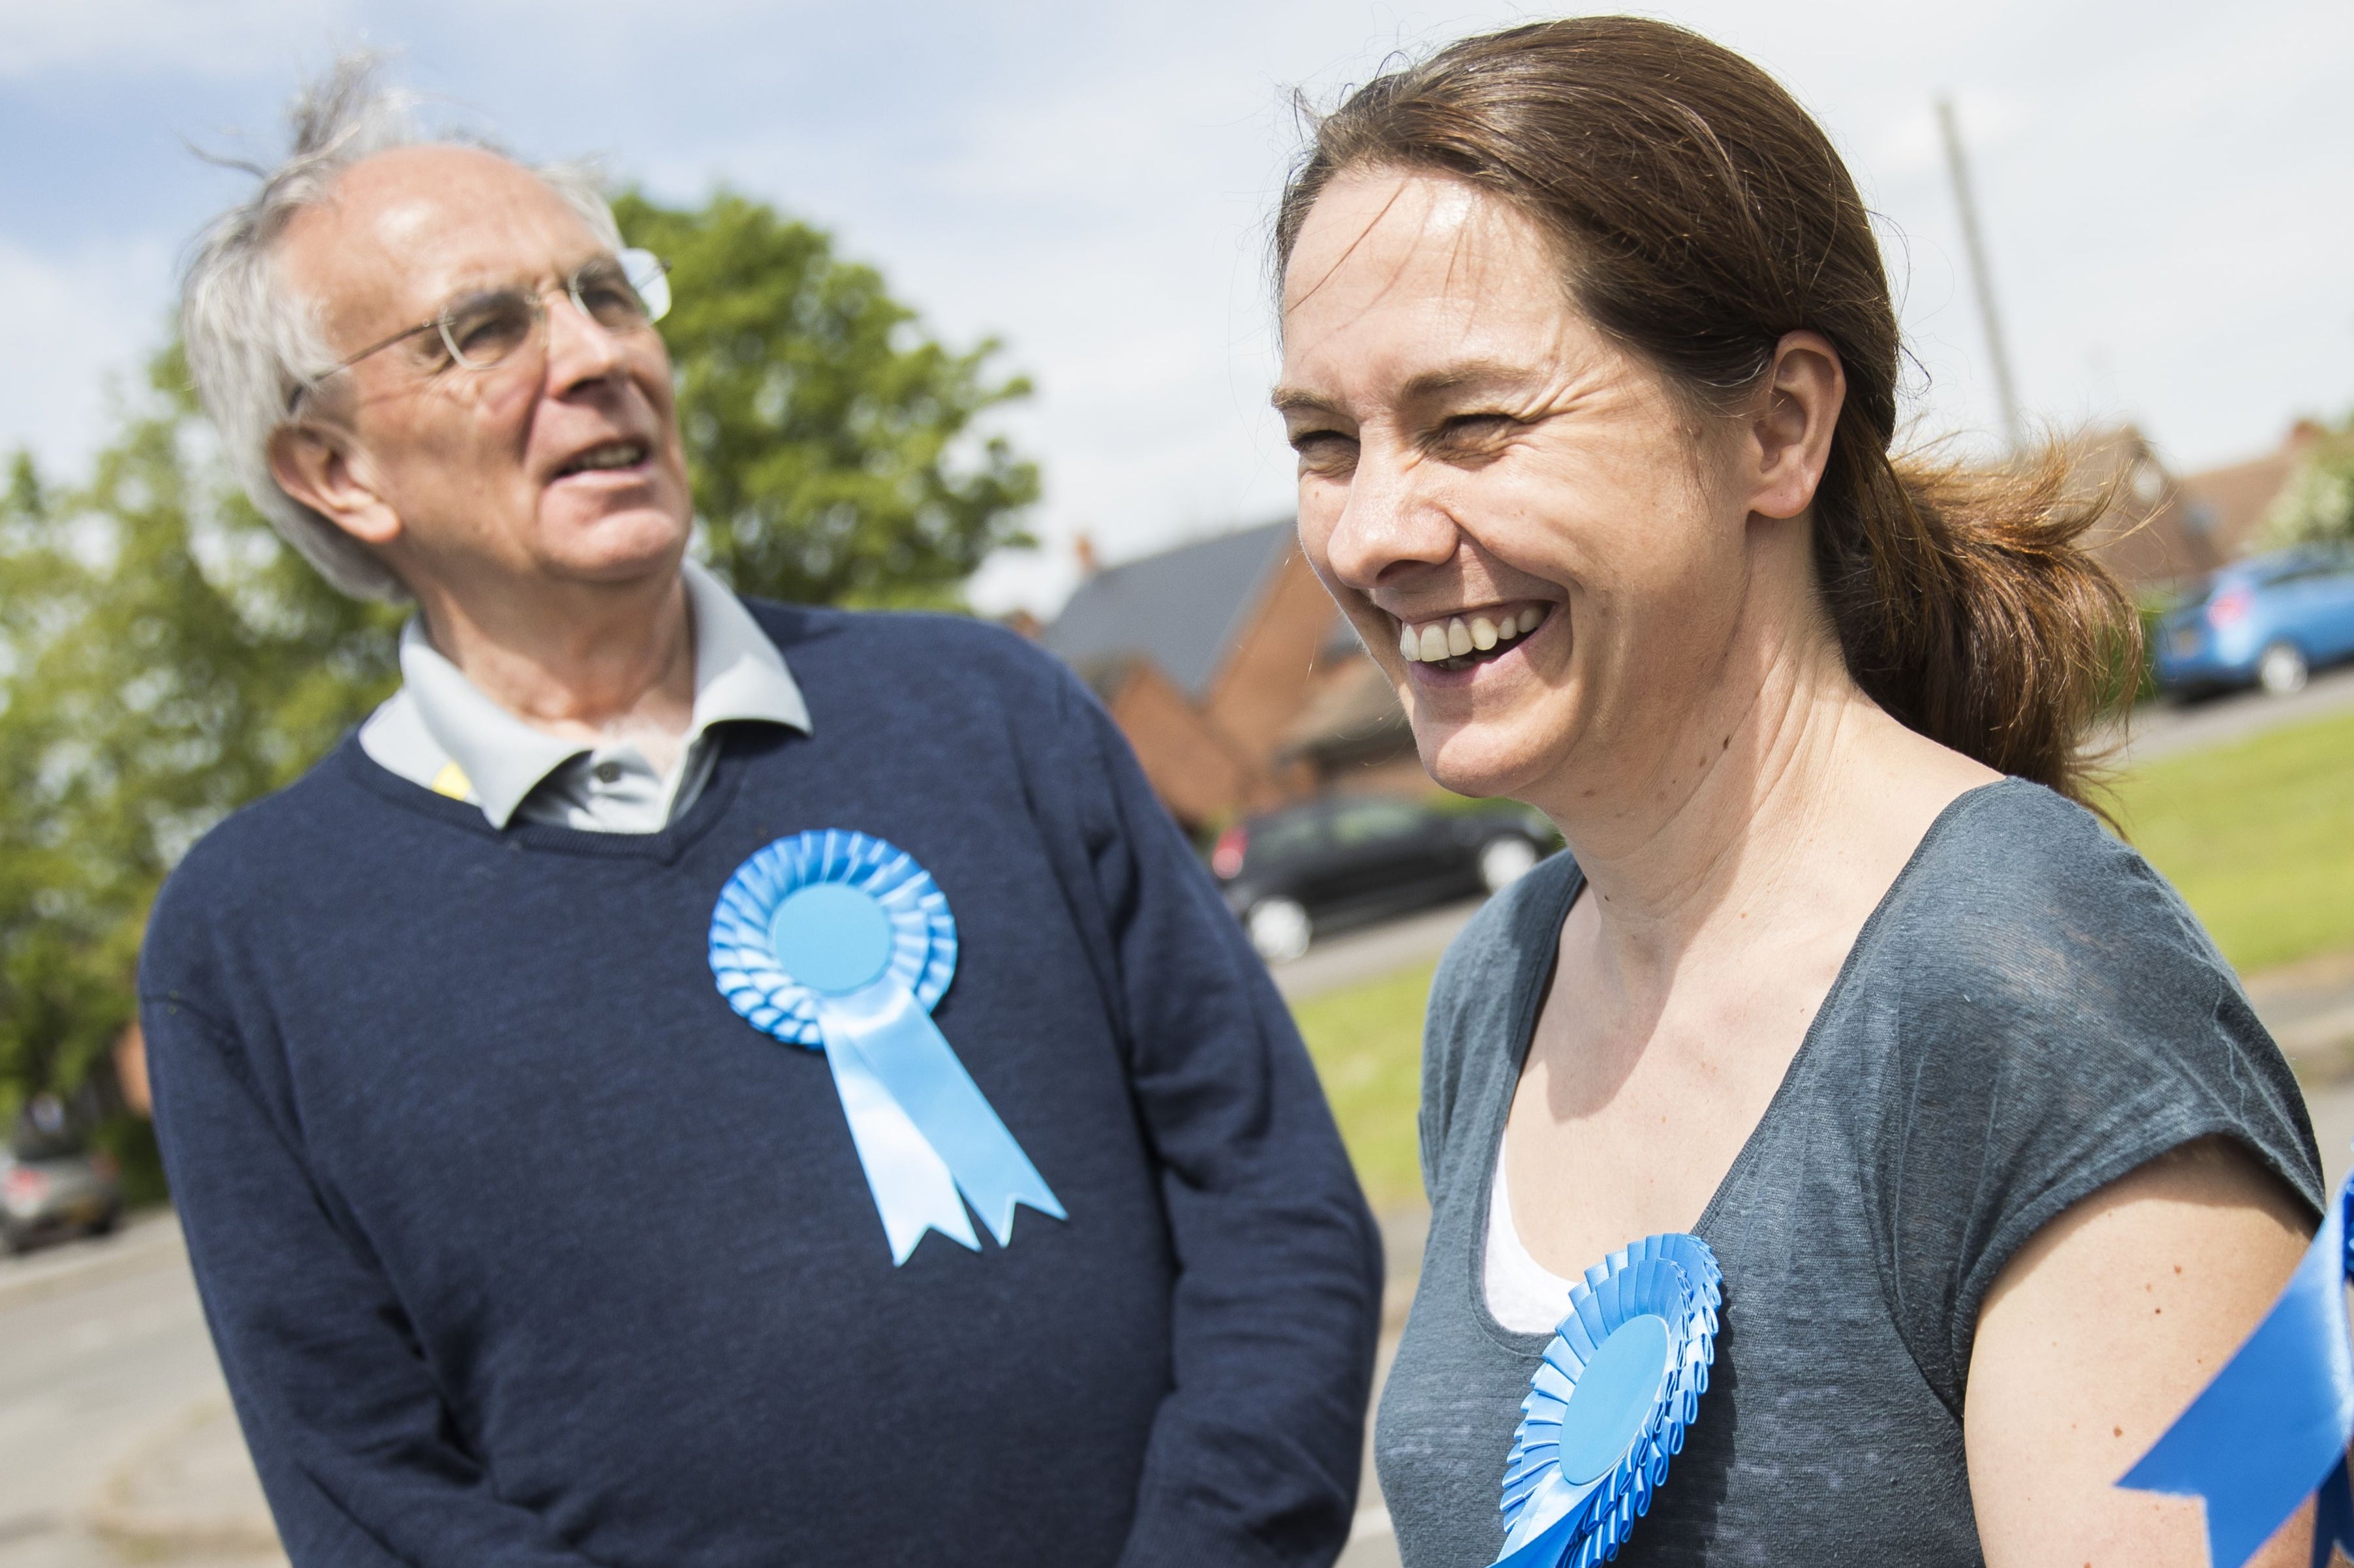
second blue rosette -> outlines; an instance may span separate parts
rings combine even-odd
[[[1615,1557],[1663,1482],[1707,1385],[1722,1296],[1722,1271],[1707,1245],[1689,1234],[1666,1233],[1614,1254],[1572,1287],[1569,1308],[1533,1376],[1504,1475],[1501,1506],[1507,1539],[1493,1568],[1586,1568]]]
[[[827,829],[778,840],[744,861],[720,892],[710,931],[709,960],[722,996],[753,1026],[780,1041],[823,1051],[896,1264],[904,1263],[928,1229],[978,1250],[967,1199],[1002,1245],[1009,1243],[1017,1202],[1063,1220],[1066,1213],[928,1016],[953,978],[959,947],[946,895],[914,857],[886,842],[857,832]]]

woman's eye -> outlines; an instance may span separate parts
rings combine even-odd
[[[1510,434],[1519,422],[1510,416],[1499,413],[1473,413],[1455,416],[1444,421],[1437,431],[1439,443],[1455,446],[1477,446],[1491,442]]]
[[[1303,470],[1320,471],[1345,467],[1353,461],[1357,444],[1354,440],[1337,431],[1316,430],[1296,433],[1289,440],[1299,456]]]

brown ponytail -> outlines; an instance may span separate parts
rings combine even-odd
[[[2079,742],[2139,637],[2125,592],[2079,545],[2104,503],[2078,493],[2056,448],[2018,470],[1995,471],[1893,458],[1899,360],[1897,321],[1868,213],[1829,138],[1781,86],[1748,60],[1680,26],[1633,17],[1587,17],[1527,26],[1467,40],[1366,84],[1322,120],[1278,211],[1275,260],[1282,267],[1317,196],[1341,170],[1367,166],[1426,169],[1460,179],[1519,207],[1560,240],[1576,301],[1598,324],[1660,367],[1688,396],[1718,406],[1746,393],[1768,369],[1781,337],[1801,328],[1821,333],[1840,352],[1849,388],[1813,512],[1820,586],[1851,675],[1893,717],[1989,766],[2081,798],[2087,782]]]

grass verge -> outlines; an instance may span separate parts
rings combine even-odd
[[[1422,1199],[1416,1114],[1418,1100],[1422,1022],[1437,962],[1431,959],[1378,980],[1310,999],[1293,1009],[1361,1180],[1376,1209],[1411,1205]]]
[[[2239,743],[2161,760],[2125,776],[2113,791],[2118,817],[2130,841],[2178,887],[2234,966],[2244,975],[2354,944],[2354,714],[2278,729]]]

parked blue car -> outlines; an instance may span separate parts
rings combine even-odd
[[[2248,558],[2213,572],[2198,593],[2162,619],[2158,626],[2154,667],[2158,686],[2170,694],[2188,694],[2253,683],[2276,695],[2290,694],[2305,686],[2311,669],[2354,657],[2354,546],[2307,546]]]

